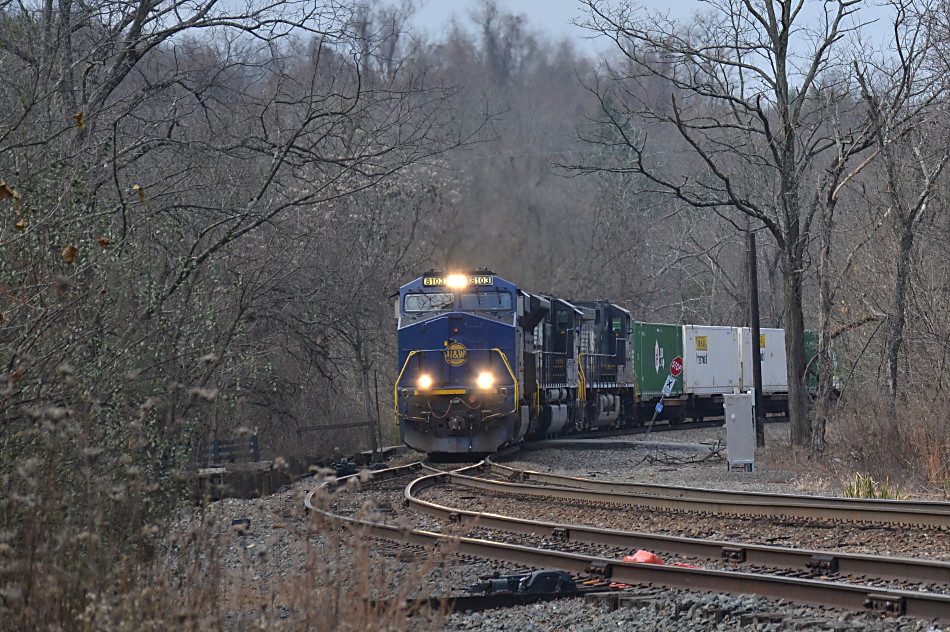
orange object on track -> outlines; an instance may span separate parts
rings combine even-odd
[[[653,553],[642,549],[637,551],[632,555],[623,557],[623,562],[632,563],[644,563],[665,565],[665,563]]]
[[[633,554],[634,555],[625,556],[622,561],[628,563],[643,563],[665,565],[667,564],[652,552],[640,549]],[[700,568],[693,565],[676,562],[669,565],[688,568]]]

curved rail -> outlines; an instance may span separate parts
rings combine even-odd
[[[766,597],[865,611],[905,615],[918,618],[950,621],[950,596],[912,591],[871,589],[865,586],[837,583],[813,579],[794,578],[729,571],[618,562],[613,559],[464,537],[456,537],[415,529],[408,529],[340,516],[313,506],[312,497],[322,488],[316,488],[308,494],[305,502],[308,508],[336,522],[350,524],[365,530],[366,535],[397,542],[432,547],[445,546],[457,553],[522,564],[537,568],[553,568],[580,574],[595,574],[617,583],[635,585],[648,583],[673,588],[762,595]],[[407,500],[415,495],[411,492],[439,483],[439,479],[452,478],[448,472],[424,476],[413,481],[405,490]],[[464,514],[484,525],[487,515],[451,510],[460,516]]]
[[[577,525],[557,524],[448,507],[418,498],[418,493],[440,483],[440,479],[451,478],[448,472],[418,478],[407,486],[404,495],[408,504],[419,511],[449,521],[472,527],[476,526],[564,541],[614,547],[631,551],[641,549],[713,559],[723,559],[730,562],[777,567],[817,574],[839,573],[843,575],[865,576],[884,579],[897,579],[950,584],[950,562],[897,557],[883,558],[877,556],[738,543],[636,532],[621,531]]]
[[[459,484],[492,492],[541,497],[553,497],[614,504],[644,506],[660,509],[708,512],[712,513],[809,519],[819,519],[943,527],[950,527],[950,503],[931,501],[912,501],[865,499],[719,490],[654,484],[611,482],[587,479],[515,469],[492,463],[485,466],[488,470],[510,479],[541,482],[549,486],[544,488],[523,483],[493,481],[454,474],[452,479]]]

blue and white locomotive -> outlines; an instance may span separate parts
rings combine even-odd
[[[394,388],[396,414],[402,441],[412,448],[431,454],[484,455],[529,436],[557,434],[569,429],[616,425],[625,421],[625,410],[632,410],[634,393],[632,353],[628,343],[632,318],[626,310],[607,302],[572,303],[550,296],[528,293],[482,268],[466,275],[432,271],[400,288],[397,310],[398,314],[399,373]]]

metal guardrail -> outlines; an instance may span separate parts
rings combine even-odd
[[[334,424],[319,425],[303,426],[296,428],[295,432],[299,441],[304,433],[326,431],[343,429],[362,428],[366,428],[371,430],[375,428],[375,421],[362,421],[360,422],[354,422]]]

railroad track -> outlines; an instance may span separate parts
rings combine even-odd
[[[461,471],[445,473],[457,484],[486,491],[561,500],[574,500],[682,511],[706,512],[726,515],[791,518],[904,525],[918,525],[950,529],[950,503],[931,501],[865,499],[731,491],[652,484],[612,482],[519,470],[492,463],[482,463],[463,471],[478,474],[488,473],[507,479],[503,481],[467,475]]]
[[[407,503],[418,511],[463,525],[538,536],[557,541],[593,544],[629,551],[640,549],[712,560],[720,559],[731,563],[774,567],[820,575],[852,576],[904,580],[950,586],[950,562],[903,557],[887,557],[759,545],[681,537],[638,532],[629,532],[578,525],[564,525],[442,506],[419,498],[421,491],[440,483],[440,479],[456,479],[456,473],[446,472],[434,474],[416,479],[404,490]],[[563,489],[554,489],[547,499],[564,499],[558,494]],[[576,499],[577,495],[571,494],[567,498]]]
[[[522,519],[440,505],[418,498],[425,490],[450,482],[483,480],[458,472],[439,472],[417,477],[405,487],[404,498],[413,510],[439,518],[459,532],[474,528],[526,535],[543,543],[531,546],[498,540],[503,538],[448,537],[443,533],[329,515],[331,519],[347,521],[374,537],[420,546],[449,546],[456,552],[537,568],[558,568],[582,577],[600,579],[602,584],[652,585],[719,592],[752,593],[764,596],[849,609],[950,621],[950,598],[942,594],[950,583],[950,563],[904,558],[890,558],[813,550],[801,550],[611,530]],[[619,563],[617,557],[577,551],[579,545],[595,545],[604,549],[631,551],[639,548],[706,559],[716,559],[748,569],[771,568],[770,573]],[[927,592],[828,580],[832,578],[880,578],[925,583]],[[608,493],[561,486],[546,490],[548,499],[579,499],[578,493]],[[407,476],[420,472],[421,463],[380,473],[382,477]],[[463,469],[469,472],[514,473],[510,468],[481,464]],[[611,493],[629,494],[622,486],[608,485],[615,488]],[[312,507],[313,490],[307,497],[307,507]],[[574,485],[582,485],[586,479],[570,479]],[[600,481],[586,481],[597,488],[605,484]],[[775,495],[766,495],[765,502],[774,502]],[[785,569],[785,575],[775,573],[775,568]],[[552,477],[560,484],[565,477]],[[503,489],[512,485],[501,483]]]

